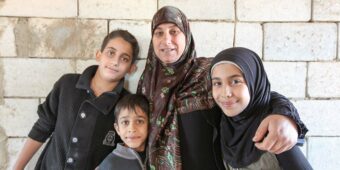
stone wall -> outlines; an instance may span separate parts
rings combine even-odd
[[[243,46],[252,49],[262,57],[273,89],[290,98],[298,109],[301,117],[310,130],[307,136],[307,143],[302,149],[308,159],[316,170],[327,169],[338,169],[340,165],[340,125],[338,121],[340,117],[340,59],[339,54],[340,42],[340,0],[195,0],[119,0],[111,1],[89,0],[60,0],[56,1],[46,0],[0,0],[0,170],[11,168],[23,144],[29,130],[37,118],[37,105],[43,101],[55,82],[63,73],[81,73],[88,65],[95,64],[94,55],[104,37],[108,32],[117,28],[127,29],[135,35],[141,44],[141,55],[142,59],[138,61],[138,72],[129,77],[126,86],[134,93],[138,79],[145,64],[145,59],[150,41],[150,23],[153,15],[161,6],[172,5],[181,8],[191,21],[191,27],[195,40],[198,56],[204,56],[211,57],[221,50],[233,46]],[[33,169],[37,154],[26,169]]]

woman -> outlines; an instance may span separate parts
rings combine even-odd
[[[149,49],[146,66],[139,82],[137,93],[142,93],[147,97],[151,104],[150,122],[151,126],[149,138],[149,157],[151,169],[223,169],[223,166],[220,152],[219,135],[213,131],[218,128],[220,116],[216,109],[210,90],[209,70],[210,60],[203,58],[196,58],[195,45],[186,16],[178,8],[166,6],[157,11],[152,20],[152,38]],[[297,134],[296,130],[291,133],[292,125],[284,127],[285,134],[294,134],[290,136],[280,136],[276,138],[269,129],[268,137],[275,138],[276,143],[269,143],[264,138],[264,144],[259,143],[258,147],[276,152],[281,152],[293,146],[296,142]],[[274,114],[279,108],[281,113],[290,113],[295,111],[290,104],[285,98],[280,96],[272,105],[274,108]],[[278,115],[272,115],[270,119],[263,120],[265,126],[272,122],[276,125],[279,119],[278,125],[285,124],[290,121],[288,118],[277,118]],[[267,132],[266,128],[260,132],[256,140],[262,140],[262,136]],[[296,113],[292,113],[300,127],[304,127],[296,115]],[[303,136],[305,130],[301,128],[302,134]],[[274,130],[278,130],[276,126]]]

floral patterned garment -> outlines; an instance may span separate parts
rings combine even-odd
[[[179,114],[183,114],[198,110],[208,109],[214,107],[214,102],[210,90],[210,84],[208,71],[210,64],[210,60],[206,58],[196,58],[195,46],[187,18],[182,11],[174,7],[167,6],[160,9],[154,16],[152,22],[152,35],[157,26],[163,23],[173,23],[186,35],[186,47],[180,59],[174,63],[170,64],[162,64],[154,52],[151,41],[149,51],[145,68],[138,85],[137,93],[142,93],[149,99],[151,108],[150,119],[151,126],[148,144],[150,165],[151,169],[182,169],[181,164],[181,160],[178,118]]]

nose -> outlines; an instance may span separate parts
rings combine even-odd
[[[128,128],[128,132],[131,133],[135,132],[136,131],[136,127],[135,123],[130,123]]]
[[[227,98],[231,97],[232,95],[232,91],[231,87],[227,86],[226,85],[223,89],[224,91],[223,92],[223,96]]]
[[[112,57],[111,61],[112,65],[118,67],[119,65],[119,63],[120,61],[118,56],[113,56],[115,57]]]
[[[169,32],[165,32],[163,38],[163,42],[166,44],[171,44],[171,36]]]

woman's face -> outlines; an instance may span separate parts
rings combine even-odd
[[[173,63],[179,60],[182,55],[186,45],[186,39],[185,35],[175,24],[171,23],[164,23],[159,25],[158,25],[156,29],[154,31],[152,38],[153,47],[156,55],[163,63],[168,64]]]
[[[221,108],[225,115],[231,117],[235,116],[239,114],[246,108],[250,101],[250,94],[246,82],[242,73],[239,68],[232,64],[220,64],[214,67],[212,71],[212,87],[213,97],[217,104]]]

